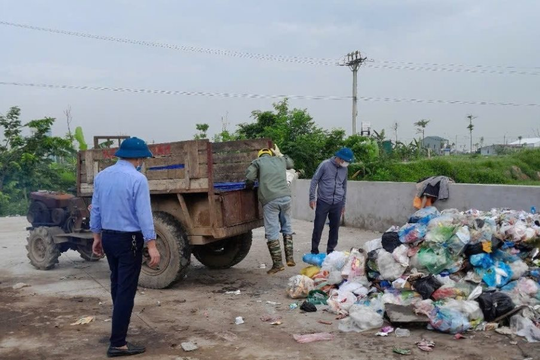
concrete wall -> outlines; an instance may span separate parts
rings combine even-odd
[[[394,225],[403,225],[415,210],[411,205],[416,191],[415,183],[375,182],[349,181],[346,211],[344,218],[344,225],[382,232]],[[453,184],[450,188],[450,198],[446,201],[436,201],[435,206],[440,210],[454,208],[461,210],[467,210],[472,208],[480,210],[489,210],[493,208],[508,208],[529,211],[532,205],[540,211],[540,187],[532,186],[484,185],[464,184]],[[291,185],[293,196],[292,214],[293,218],[310,221],[314,219],[314,211],[309,208],[309,192],[310,180],[296,180]]]

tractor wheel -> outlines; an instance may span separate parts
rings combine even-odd
[[[26,246],[28,254],[27,255],[32,265],[38,269],[43,270],[48,270],[54,267],[59,262],[58,259],[61,254],[59,247],[54,241],[53,236],[58,234],[62,234],[63,230],[59,227],[39,227],[32,230],[31,231],[27,239],[28,244]]]
[[[190,264],[191,253],[191,249],[188,238],[179,222],[170,214],[163,212],[154,212],[154,224],[157,237],[156,240],[156,246],[160,254],[160,262],[157,268],[150,268],[147,264],[150,260],[146,247],[143,253],[143,263],[139,280],[139,285],[143,287],[157,289],[165,288],[184,278]]]
[[[213,269],[224,269],[229,268],[241,262],[247,255],[250,249],[252,242],[252,233],[250,230],[249,232],[229,238],[205,245],[194,246],[193,253],[197,260],[206,266]]]
[[[79,252],[81,258],[87,261],[94,262],[96,262],[100,260],[100,259],[97,255],[93,254],[92,248],[92,244],[91,242],[86,245],[81,245],[77,246],[77,252]]]

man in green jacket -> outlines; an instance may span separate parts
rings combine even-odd
[[[265,234],[269,251],[273,262],[273,267],[266,273],[271,274],[284,270],[279,239],[280,229],[283,234],[283,236],[287,266],[295,266],[293,255],[293,242],[291,220],[291,192],[286,179],[286,170],[293,168],[293,162],[288,156],[276,157],[272,149],[261,149],[258,155],[258,159],[254,160],[246,171],[246,187],[253,187],[255,180],[259,181],[258,192],[259,200],[263,207]]]

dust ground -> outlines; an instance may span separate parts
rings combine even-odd
[[[338,330],[338,322],[332,314],[324,312],[308,313],[288,309],[293,300],[286,298],[285,291],[288,278],[301,270],[301,254],[309,250],[312,223],[294,220],[297,266],[270,277],[259,265],[270,261],[260,228],[255,231],[252,250],[245,260],[233,268],[225,271],[213,271],[204,267],[194,259],[186,279],[169,289],[161,290],[139,289],[128,336],[129,341],[147,346],[147,353],[133,359],[199,360],[208,359],[240,360],[249,359],[390,359],[404,357],[392,352],[393,347],[412,349],[412,354],[403,358],[416,359],[540,359],[540,345],[526,343],[523,339],[500,335],[494,332],[473,332],[466,334],[469,339],[455,340],[452,336],[422,329],[414,329],[410,338],[375,337],[376,330],[363,333],[343,333]],[[70,251],[61,255],[59,266],[49,271],[40,271],[33,268],[26,257],[26,218],[0,218],[0,360],[33,359],[105,359],[110,327],[111,302],[108,291],[108,269],[106,261],[91,263],[83,261],[76,252]],[[351,228],[341,228],[339,249],[344,250],[380,236],[378,234]],[[321,332],[330,332],[336,336],[332,341],[304,344],[297,344],[291,335]],[[423,338],[433,340],[436,344],[433,353],[422,353],[414,344]],[[284,317],[282,326],[261,322],[260,316],[274,314]],[[200,349],[189,353],[182,351],[180,344],[188,341],[195,342]],[[69,325],[84,316],[95,316],[95,321],[86,325]],[[11,286],[21,282],[31,286],[14,291]],[[235,326],[234,318],[241,315],[246,323]],[[226,295],[225,291],[241,290],[241,295]],[[319,324],[319,320],[331,322],[331,325]],[[267,301],[278,302],[282,305],[269,305]]]

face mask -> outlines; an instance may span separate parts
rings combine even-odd
[[[340,165],[345,168],[349,166],[349,162],[343,161]]]

